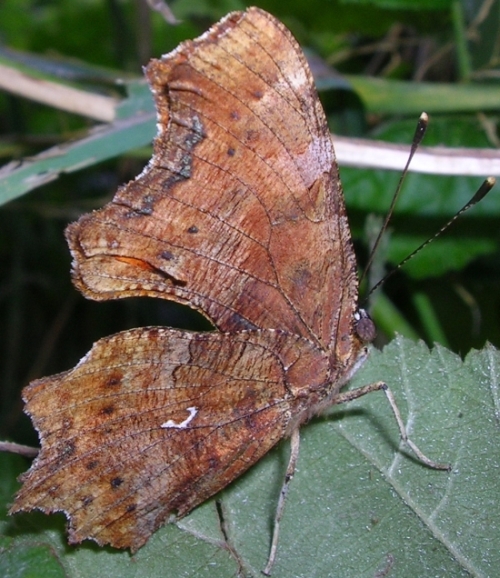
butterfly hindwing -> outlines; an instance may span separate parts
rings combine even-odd
[[[301,411],[295,397],[302,385],[294,381],[305,367],[314,367],[309,378],[318,386],[327,379],[328,359],[309,342],[280,332],[244,332],[234,335],[215,332],[202,334],[157,328],[146,328],[125,332],[100,340],[73,370],[34,382],[24,392],[26,408],[41,436],[42,449],[31,470],[26,474],[13,511],[36,508],[47,512],[64,511],[69,518],[70,540],[77,543],[89,537],[101,544],[137,549],[172,514],[183,515],[224,487],[259,459],[286,434],[292,417]]]

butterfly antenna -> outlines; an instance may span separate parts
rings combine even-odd
[[[399,269],[402,267],[420,251],[432,242],[454,223],[458,218],[484,198],[494,186],[496,181],[495,177],[488,177],[482,184],[474,195],[456,214],[433,235],[425,241],[411,253],[406,257],[393,269],[371,288],[368,295],[372,294],[389,278]]]
[[[395,192],[393,196],[391,204],[377,237],[372,247],[368,261],[360,278],[360,286],[372,264],[374,257],[379,246],[383,235],[387,228],[393,214],[395,206],[400,194],[404,180],[408,172],[408,169],[414,155],[424,136],[427,129],[429,119],[427,113],[423,112],[419,118],[413,138],[409,156],[405,166],[402,172]],[[373,288],[370,292],[370,295],[373,291]]]

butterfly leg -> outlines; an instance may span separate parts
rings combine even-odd
[[[345,403],[361,397],[374,391],[382,390],[385,394],[388,400],[398,425],[402,441],[410,448],[420,461],[429,467],[435,469],[450,471],[451,468],[449,464],[442,464],[435,462],[427,457],[414,443],[408,436],[405,425],[403,421],[398,407],[393,394],[385,382],[376,382],[365,386],[341,393],[335,400],[335,404]]]
[[[273,529],[273,533],[270,552],[266,566],[262,573],[266,576],[270,576],[275,560],[277,551],[279,536],[280,523],[283,513],[286,499],[289,489],[290,483],[294,475],[299,452],[300,438],[299,428],[296,428],[291,435],[291,449],[289,461],[286,472],[284,481],[281,490],[277,507],[275,514]]]

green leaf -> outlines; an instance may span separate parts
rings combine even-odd
[[[65,574],[63,569],[59,562],[48,546],[41,546],[26,544],[17,544],[12,547],[5,548],[1,553],[0,558],[0,574],[6,578],[36,578],[42,576],[45,578],[64,578]]]
[[[143,80],[128,82],[129,96],[117,106],[117,120],[109,124],[97,127],[86,136],[75,142],[57,146],[21,163],[14,161],[0,168],[0,205],[17,198],[33,189],[57,179],[61,174],[74,172],[151,143],[155,131],[156,114],[153,110],[153,103],[150,91]]]
[[[369,4],[377,6],[381,8],[388,8],[400,10],[404,9],[415,10],[421,10],[425,9],[430,10],[440,10],[451,7],[452,0],[343,0],[347,4]]]
[[[460,111],[496,110],[498,106],[498,100],[500,96],[500,88],[485,83],[464,85],[439,83],[413,82],[373,78],[366,76],[346,75],[346,78],[353,87],[369,112],[392,114],[419,114],[424,110],[429,113],[453,113]],[[326,87],[324,82],[321,87]]]
[[[302,428],[301,453],[284,514],[274,577],[324,576],[369,577],[384,571],[393,576],[493,576],[500,565],[500,492],[498,428],[500,413],[500,353],[492,347],[470,353],[464,361],[441,346],[429,351],[425,345],[398,337],[381,352],[373,351],[368,362],[357,374],[350,387],[356,387],[382,379],[392,388],[412,440],[432,459],[451,464],[452,472],[434,471],[422,465],[400,444],[398,429],[384,395],[379,391],[349,404],[333,408],[325,417],[317,418]],[[65,546],[61,519],[28,513],[10,520],[7,534],[13,548],[35,543],[39,549],[50,547],[68,576],[95,576],[96,568],[106,576],[258,576],[267,559],[273,517],[287,461],[288,445],[285,441],[218,496],[219,509],[212,499],[179,523],[161,528],[135,556],[90,544],[74,547]],[[14,566],[19,558],[9,557]]]

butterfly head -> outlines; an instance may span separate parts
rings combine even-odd
[[[365,309],[359,308],[354,315],[355,320],[354,325],[354,330],[359,339],[364,343],[371,343],[375,338],[377,333],[375,325],[373,321]]]

